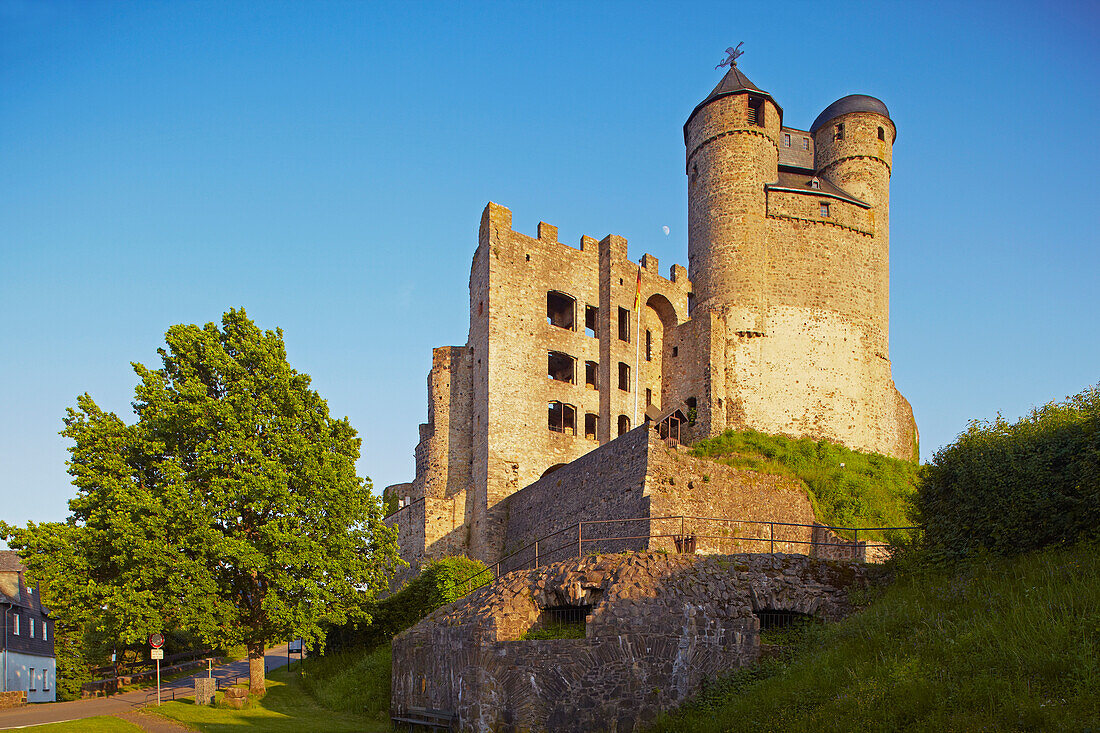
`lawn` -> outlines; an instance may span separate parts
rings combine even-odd
[[[44,733],[141,733],[142,729],[135,724],[110,716],[99,716],[85,719],[27,727],[23,729]]]
[[[158,710],[152,707],[148,710],[193,727],[205,733],[227,733],[241,731],[241,726],[248,725],[251,733],[300,733],[306,730],[321,730],[331,733],[372,733],[392,730],[388,718],[383,721],[348,712],[336,712],[321,706],[303,690],[297,673],[279,669],[268,676],[266,696],[246,709],[238,711],[218,706],[213,707],[197,706],[190,700],[166,702]],[[220,706],[223,693],[218,693],[217,702]]]

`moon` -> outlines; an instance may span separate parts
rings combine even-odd
[[[670,233],[670,228],[666,225],[662,227],[663,234],[664,233],[667,237]]]

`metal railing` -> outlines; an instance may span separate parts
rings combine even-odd
[[[455,583],[455,588],[465,588],[464,594],[495,581],[503,573],[526,569],[590,554],[646,550],[669,551],[679,554],[693,554],[701,550],[707,554],[738,553],[771,554],[786,552],[838,559],[866,560],[867,551],[890,546],[887,542],[860,540],[860,532],[906,532],[917,527],[840,527],[815,524],[720,518],[681,515],[668,517],[644,517],[624,519],[584,520],[541,537],[499,558],[484,569]],[[614,525],[625,527],[630,523],[649,523],[648,531],[614,532]],[[752,528],[755,532],[734,531],[735,527]],[[840,532],[851,533],[851,541],[841,537]],[[473,585],[468,584],[487,575]],[[808,547],[809,552],[798,552]]]

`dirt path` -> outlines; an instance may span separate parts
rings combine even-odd
[[[132,723],[151,733],[194,733],[194,729],[156,715],[139,710],[119,713],[113,716]]]
[[[96,698],[66,702],[32,704],[21,708],[0,710],[0,730],[4,730],[48,723],[75,720],[102,715],[117,715],[121,717],[128,713],[135,713],[147,705],[156,705],[156,686],[105,698]],[[168,683],[161,683],[161,700],[194,696],[194,676],[205,676],[208,672],[201,670],[190,676]],[[219,689],[232,684],[237,677],[248,677],[248,663],[246,659],[213,668],[213,676],[220,680]],[[287,644],[267,650],[265,661],[268,671],[287,664]],[[146,730],[162,731],[169,733],[188,729],[166,721],[172,728],[146,728]],[[154,716],[142,716],[139,720],[148,721]],[[141,725],[137,718],[134,723]]]

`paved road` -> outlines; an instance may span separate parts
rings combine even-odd
[[[148,704],[156,705],[156,688],[154,687],[104,698],[96,698],[66,702],[32,704],[25,707],[0,711],[0,730],[107,715],[136,710]],[[193,675],[168,683],[162,683],[161,690],[162,700],[194,695],[194,676],[206,676],[206,670],[200,670]],[[221,680],[219,688],[234,682],[236,677],[248,677],[248,663],[246,659],[213,668],[213,675]],[[287,664],[287,644],[266,651],[266,663],[268,671]]]

